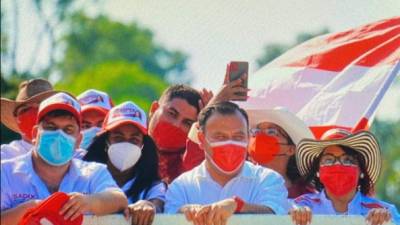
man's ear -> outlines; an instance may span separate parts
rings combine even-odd
[[[198,136],[199,143],[199,147],[202,149],[204,149],[205,145],[204,147],[205,140],[205,136],[204,132],[200,129],[198,129],[197,138]]]
[[[35,145],[37,141],[38,129],[38,125],[35,125],[32,130],[32,141],[31,141],[33,145]]]
[[[150,118],[159,107],[159,105],[158,101],[153,101],[151,105],[149,113],[149,116]]]

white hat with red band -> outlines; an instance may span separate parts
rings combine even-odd
[[[113,103],[111,99],[107,93],[93,89],[90,89],[80,94],[77,98],[82,108],[82,113],[87,111],[90,110],[94,110],[107,114],[109,110],[113,107]]]
[[[128,101],[123,103],[112,108],[107,115],[104,121],[101,134],[123,124],[132,124],[139,128],[143,134],[147,134],[147,117],[145,112],[139,107],[135,103]]]
[[[71,95],[65,92],[60,92],[46,99],[40,103],[39,108],[37,119],[37,123],[38,122],[48,113],[52,111],[59,110],[65,110],[71,112],[75,118],[77,118],[79,124],[81,124],[81,114],[80,116],[81,109],[80,105],[76,99]]]

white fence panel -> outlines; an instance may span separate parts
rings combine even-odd
[[[228,222],[229,225],[260,225],[264,224],[269,225],[294,225],[289,216],[260,215],[248,215],[235,215],[230,218]],[[365,225],[365,218],[360,216],[314,216],[310,225]],[[129,225],[130,223],[121,215],[108,215],[106,216],[97,217],[95,216],[85,216],[83,223],[83,225]],[[154,220],[153,225],[188,225],[192,224],[188,222],[183,215],[179,214],[177,215],[173,215],[157,214]],[[395,225],[392,223],[388,223],[384,225]]]

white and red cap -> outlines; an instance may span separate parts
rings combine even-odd
[[[77,98],[82,108],[82,113],[86,112],[84,111],[94,110],[107,114],[109,110],[113,107],[113,103],[111,99],[107,93],[93,89],[90,89],[80,94]]]
[[[79,103],[73,96],[69,94],[64,92],[60,92],[46,99],[40,103],[39,108],[37,119],[37,123],[38,122],[47,114],[52,111],[59,110],[65,110],[73,114],[73,115],[77,120],[80,125],[81,123],[81,115],[80,117],[81,108]]]
[[[103,123],[102,132],[109,131],[114,128],[121,125],[126,124],[131,124],[137,126],[143,134],[147,135],[147,117],[145,112],[139,107],[135,103],[128,101],[116,106],[111,109],[107,115]]]

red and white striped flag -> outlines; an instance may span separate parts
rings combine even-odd
[[[253,74],[249,78],[250,97],[243,107],[249,109],[272,108],[278,106],[286,107],[290,111],[296,114],[311,128],[317,138],[320,138],[324,131],[337,127],[348,129],[367,129],[373,120],[374,113],[388,88],[399,74],[400,64],[400,16],[370,24],[343,32],[325,35],[314,38],[290,50]]]

